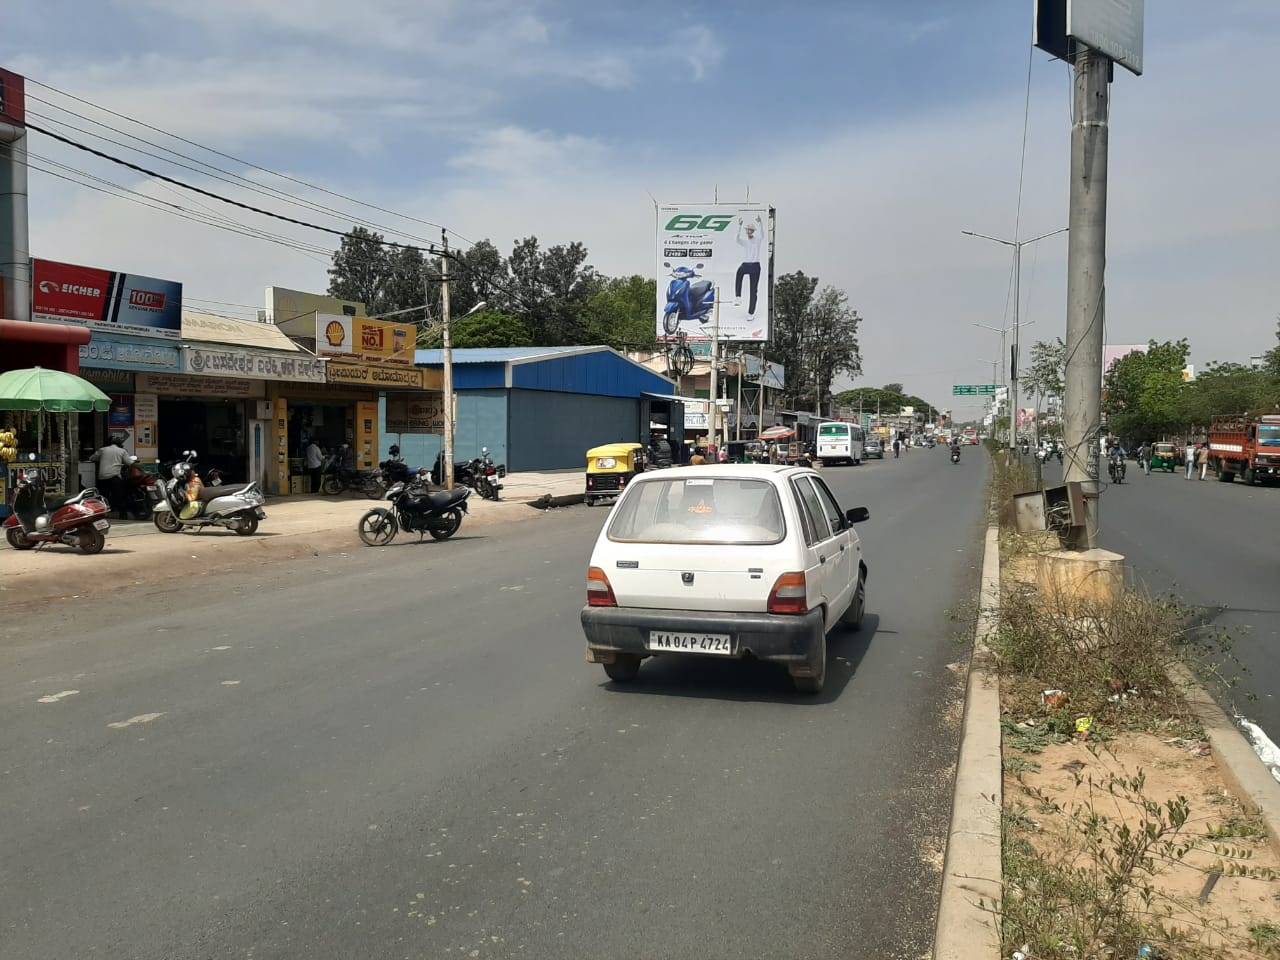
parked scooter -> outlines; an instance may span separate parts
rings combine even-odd
[[[239,535],[248,536],[256,532],[260,520],[267,518],[263,506],[265,499],[257,483],[208,485],[201,482],[195,467],[196,451],[186,451],[185,459],[173,465],[171,479],[164,483],[162,497],[153,510],[153,521],[161,532],[174,533],[186,529],[216,526],[232,530]]]
[[[95,488],[90,487],[50,505],[45,502],[45,474],[38,468],[31,467],[20,471],[12,511],[3,524],[7,541],[16,550],[28,550],[45,543],[61,543],[77,547],[85,554],[98,554],[104,547],[106,534],[110,527],[109,516],[110,508]],[[29,459],[36,460],[34,452]]]
[[[715,288],[711,281],[703,278],[697,271],[703,267],[696,263],[695,267],[679,266],[672,269],[663,319],[663,331],[671,336],[678,332],[681,322],[692,321],[705,325],[711,317],[715,302]],[[664,263],[664,267],[671,267],[670,263]]]
[[[425,533],[437,540],[446,540],[453,536],[460,528],[472,490],[465,487],[458,487],[451,491],[428,492],[425,471],[420,471],[417,477],[407,482],[395,483],[384,496],[391,504],[389,508],[375,508],[363,515],[358,524],[358,535],[367,546],[382,546],[391,542],[399,530],[419,533],[420,539]]]

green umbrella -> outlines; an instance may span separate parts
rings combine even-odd
[[[110,398],[91,383],[75,375],[58,371],[36,367],[28,369],[14,370],[0,374],[0,410],[15,410],[68,413],[106,412],[110,406]]]

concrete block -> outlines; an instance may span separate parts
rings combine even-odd
[[[1051,597],[1076,598],[1090,603],[1110,604],[1120,598],[1125,586],[1124,556],[1106,550],[1094,549],[1085,551],[1058,550],[1039,555],[1037,559],[1036,580],[1037,586],[1042,595]]]

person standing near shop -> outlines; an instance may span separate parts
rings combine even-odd
[[[311,477],[311,493],[320,493],[322,477],[322,470],[324,458],[323,452],[317,443],[313,436],[309,442],[304,452],[305,466]]]
[[[96,466],[96,476],[100,491],[106,495],[110,507],[123,519],[126,513],[122,485],[122,472],[128,456],[121,443],[121,437],[117,434],[112,434],[109,438],[107,444],[97,450],[90,459]]]

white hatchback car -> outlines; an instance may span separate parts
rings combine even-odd
[[[853,525],[870,517],[865,507],[843,511],[819,474],[807,468],[758,465],[712,465],[642,474],[616,503],[595,544],[587,576],[587,604],[581,613],[589,662],[601,663],[611,680],[634,680],[644,657],[666,654],[753,658],[785,664],[798,691],[820,693],[826,675],[826,636],[839,622],[858,630],[865,610],[867,567]]]

